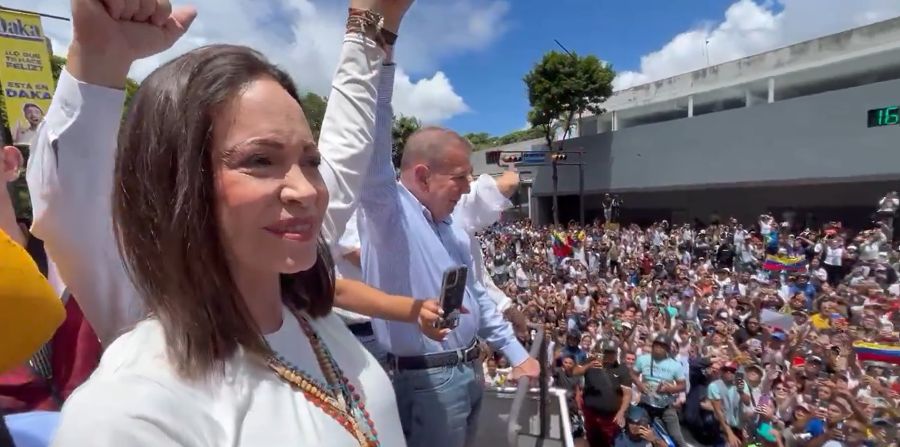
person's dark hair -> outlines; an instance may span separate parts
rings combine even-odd
[[[252,353],[267,354],[268,348],[237,287],[228,264],[218,220],[212,138],[214,116],[254,80],[267,77],[276,80],[299,104],[299,95],[289,76],[253,50],[241,46],[213,45],[194,50],[160,67],[145,79],[133,98],[120,134],[115,166],[115,183],[112,201],[114,226],[119,250],[147,310],[156,317],[164,328],[169,356],[182,376],[198,378],[215,372],[240,346]],[[307,271],[281,276],[282,294],[286,304],[305,311],[313,317],[322,317],[331,311],[334,295],[333,263],[324,242],[320,239],[316,264]]]

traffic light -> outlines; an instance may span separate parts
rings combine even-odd
[[[554,161],[565,161],[567,158],[567,154],[560,152],[556,152],[551,155],[551,159]]]
[[[505,163],[518,163],[522,161],[522,156],[519,154],[508,154],[502,157],[502,161]]]

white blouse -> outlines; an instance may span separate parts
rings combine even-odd
[[[165,342],[161,324],[151,319],[142,322],[110,345],[91,379],[73,393],[63,408],[60,425],[53,446],[131,447],[302,446],[359,447],[355,437],[324,412],[307,401],[303,393],[293,390],[257,359],[244,352],[239,352],[227,362],[220,378],[206,380],[201,384],[189,382],[177,376],[165,353]],[[319,320],[311,320],[311,324],[346,376],[358,390],[371,416],[381,444],[385,446],[405,446],[391,382],[377,362],[350,333],[341,319],[333,313]],[[294,316],[285,308],[283,325],[278,331],[265,337],[272,348],[319,382],[326,382],[307,337]]]
[[[298,392],[293,390],[260,362],[240,352],[227,361],[222,378],[196,383],[180,378],[165,353],[165,342],[160,324],[146,316],[116,248],[110,210],[114,160],[124,92],[84,83],[63,71],[51,106],[33,144],[27,176],[35,217],[33,232],[45,242],[45,247],[106,349],[98,370],[64,405],[54,446],[136,447],[197,446],[359,446],[354,437]],[[319,142],[323,160],[320,170],[331,196],[321,234],[334,246],[351,216],[373,145],[376,98],[383,53],[373,43],[356,36],[346,36]],[[393,390],[386,373],[333,314],[311,323],[346,376],[359,392],[372,418],[382,446],[405,446]],[[282,329],[266,337],[275,350],[304,372],[321,379],[322,373],[307,339],[294,316],[286,313]]]

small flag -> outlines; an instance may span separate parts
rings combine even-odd
[[[857,355],[858,361],[862,362],[869,361],[876,361],[900,365],[900,346],[896,345],[891,345],[868,342],[858,341],[853,343],[853,350]]]
[[[806,261],[805,257],[799,256],[794,257],[790,256],[771,255],[767,255],[763,268],[769,271],[801,271],[806,269]]]

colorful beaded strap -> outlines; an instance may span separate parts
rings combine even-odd
[[[308,400],[337,422],[356,438],[361,447],[380,447],[375,427],[370,415],[355,388],[343,374],[327,347],[315,331],[305,315],[300,312],[292,311],[306,335],[315,354],[320,368],[326,378],[327,384],[323,384],[273,351],[267,359],[267,365],[284,381],[303,393]]]

